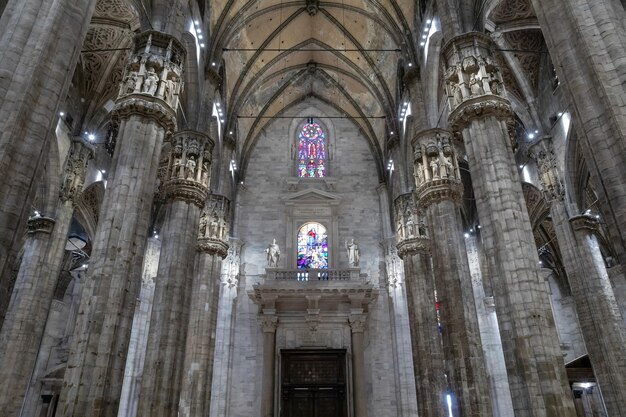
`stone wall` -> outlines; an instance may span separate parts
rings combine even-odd
[[[258,416],[261,390],[263,344],[261,331],[257,319],[257,308],[246,294],[263,274],[266,263],[265,247],[275,238],[281,249],[280,267],[295,269],[295,265],[286,265],[286,259],[288,210],[283,199],[310,187],[329,193],[341,199],[337,211],[337,259],[329,259],[332,268],[348,268],[344,246],[344,240],[353,238],[359,243],[361,254],[361,272],[368,275],[367,279],[376,285],[383,281],[384,257],[380,244],[382,239],[379,199],[376,189],[379,183],[373,157],[366,140],[348,119],[323,119],[337,113],[317,101],[306,101],[289,113],[302,115],[302,119],[312,116],[320,118],[329,132],[334,132],[336,137],[328,139],[332,146],[328,170],[330,177],[336,179],[336,190],[329,189],[321,182],[301,184],[290,189],[286,181],[293,178],[295,160],[291,160],[289,144],[294,143],[290,134],[294,129],[292,119],[276,119],[259,139],[251,155],[238,197],[239,227],[233,232],[245,243],[242,255],[242,275],[235,310],[235,328],[229,417]],[[365,332],[365,367],[367,376],[366,391],[370,416],[397,416],[394,361],[388,302],[384,292],[370,307],[368,323]],[[279,325],[277,337],[282,333]]]

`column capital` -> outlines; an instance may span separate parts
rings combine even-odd
[[[349,324],[351,328],[352,333],[363,333],[365,328],[367,315],[363,314],[351,314],[349,317]]]
[[[260,324],[264,333],[275,333],[278,326],[279,321],[277,316],[273,315],[264,314],[260,316],[259,321]]]
[[[451,112],[449,118],[450,125],[454,131],[458,131],[475,119],[490,116],[507,119],[511,118],[513,114],[510,104],[506,98],[504,84],[499,62],[493,51],[495,45],[490,37],[478,32],[470,32],[453,38],[444,45],[443,50],[444,78]]]
[[[199,224],[198,246],[198,250],[205,253],[214,254],[224,258],[228,255],[229,246],[228,242],[230,214],[230,202],[226,197],[215,194],[209,194],[202,212]]]
[[[208,136],[200,132],[185,130],[178,133],[165,143],[159,170],[159,177],[161,181],[161,193],[166,201],[180,200],[192,203],[202,208],[207,197],[211,170],[212,154],[214,143]]]
[[[458,144],[450,131],[442,129],[429,129],[416,134],[412,141],[414,152],[414,172],[416,191],[421,206],[426,207],[439,201],[450,200],[458,204],[462,203],[463,189],[458,162]]]
[[[51,218],[38,215],[30,217],[27,221],[27,226],[28,234],[34,234],[39,233],[50,234],[53,229],[55,224],[55,220]]]
[[[422,253],[430,253],[430,240],[428,234],[428,228],[425,222],[425,215],[419,211],[415,193],[407,193],[397,197],[394,202],[394,218],[396,227],[395,231],[398,253],[401,259],[407,254]]]
[[[529,148],[529,155],[537,164],[539,177],[545,197],[547,202],[558,201],[564,201],[565,189],[563,184],[558,166],[557,159],[553,147],[552,137],[548,136],[543,136],[533,143]]]
[[[59,195],[61,202],[71,201],[75,204],[78,198],[82,193],[87,166],[88,162],[94,157],[94,147],[78,137],[74,137],[72,141],[65,165],[64,174]]]
[[[127,118],[134,114],[155,120],[168,132],[176,132],[176,110],[178,106],[179,97],[183,87],[183,65],[186,55],[186,51],[183,45],[174,37],[168,34],[156,31],[147,31],[136,35],[133,51],[127,65],[118,95],[118,100],[111,116],[114,120]]]
[[[569,221],[572,227],[575,231],[580,231],[585,232],[589,234],[595,234],[599,229],[599,220],[591,215],[587,214],[583,214],[581,215],[574,216],[569,219]]]

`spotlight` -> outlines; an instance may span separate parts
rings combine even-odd
[[[59,114],[60,117],[64,117],[65,115],[65,114],[62,110]]]
[[[421,41],[423,42],[420,42],[420,46],[423,46],[421,47],[425,46],[425,42]]]
[[[95,140],[95,138],[96,138],[94,134],[88,134],[88,139],[91,141]]]

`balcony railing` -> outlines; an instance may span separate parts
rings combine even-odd
[[[287,269],[266,268],[266,279],[269,281],[273,280],[286,281],[359,281],[361,277],[360,268],[340,269]]]

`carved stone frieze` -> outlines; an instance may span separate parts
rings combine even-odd
[[[426,216],[423,212],[419,211],[416,197],[414,193],[409,193],[398,196],[394,202],[394,218],[396,230],[396,238],[398,253],[402,259],[406,254],[421,253],[429,253],[430,243],[428,229],[425,220]]]
[[[65,202],[69,200],[76,204],[82,192],[88,163],[93,157],[94,153],[93,147],[80,139],[76,139],[72,142],[65,166],[64,174],[59,195],[61,201]]]
[[[208,197],[200,219],[198,241],[198,248],[201,252],[216,254],[223,258],[229,257],[229,246],[228,242],[230,211],[230,201],[224,196],[214,194],[210,194]],[[235,274],[238,275],[238,266]]]
[[[547,202],[558,201],[563,201],[565,194],[565,189],[561,178],[555,153],[553,147],[551,137],[547,136],[541,138],[529,148],[529,154],[537,163],[539,178],[541,183],[545,198]]]
[[[172,36],[156,31],[147,31],[136,36],[134,49],[126,69],[118,94],[118,102],[114,110],[114,116],[120,118],[137,113],[163,122],[167,130],[174,131],[176,124],[176,112],[183,85],[183,63],[185,59],[186,52],[182,44]]]
[[[420,133],[412,140],[414,151],[414,175],[417,195],[421,206],[425,208],[436,201],[451,200],[461,203],[463,190],[459,168],[457,144],[450,132],[440,129],[431,129]]]
[[[488,36],[474,32],[455,37],[444,46],[444,77],[450,109],[452,112],[466,101],[483,96],[491,96],[506,97],[502,74],[496,58],[492,53],[493,46],[491,40]]]
[[[50,234],[54,227],[55,223],[54,219],[36,214],[36,215],[29,218],[27,222],[27,229],[29,234],[33,234],[40,233]]]
[[[159,168],[159,180],[161,184],[161,195],[166,201],[177,200],[187,201],[196,205],[201,208],[204,206],[208,193],[212,160],[213,140],[201,133],[193,131],[183,131],[178,133],[165,143]]]

